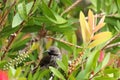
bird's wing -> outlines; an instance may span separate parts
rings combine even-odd
[[[45,56],[41,59],[40,64],[41,67],[46,66],[50,63],[50,61],[51,57],[48,55],[46,56]]]

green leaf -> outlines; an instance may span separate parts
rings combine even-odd
[[[12,67],[10,67],[10,73],[11,71],[13,76],[14,76],[16,72],[16,70]]]
[[[40,69],[38,68],[33,77],[33,80],[37,80],[39,76],[39,73]]]
[[[64,63],[59,60],[57,60],[57,63],[60,68],[64,71],[67,72],[67,69],[66,66],[63,64]]]
[[[119,32],[120,30],[120,21],[118,19],[117,21],[117,28]]]
[[[109,69],[105,69],[104,72],[105,74],[109,74],[119,72],[119,69],[115,68],[107,68]]]
[[[71,52],[73,52],[72,48],[66,44],[61,42],[58,42],[59,46],[61,47],[61,46],[65,49]]]
[[[23,22],[23,20],[17,12],[13,19],[12,25],[12,29],[13,28],[17,26]]]
[[[55,75],[59,78],[63,80],[65,80],[64,76],[56,69],[52,67],[49,67],[50,69],[54,74]]]
[[[18,80],[27,80],[27,79],[23,77],[19,77],[21,78],[18,78]]]
[[[52,13],[54,14],[56,19],[55,23],[58,24],[63,24],[67,22],[67,20],[66,20],[59,15],[55,12]]]
[[[84,80],[86,76],[86,71],[84,70],[82,71],[80,71],[76,77],[76,80]]]
[[[72,4],[72,0],[61,0],[61,3],[62,1],[65,5],[68,4],[70,6]]]
[[[68,80],[76,80],[74,76],[72,74],[70,75]]]
[[[120,0],[115,0],[118,10],[119,14],[120,14]]]
[[[7,65],[7,61],[3,60],[1,61],[0,62],[0,68],[3,68],[6,63]]]
[[[19,77],[21,73],[21,68],[17,68],[16,72],[15,73],[15,77]]]
[[[18,41],[12,45],[12,51],[17,51],[21,49],[23,49],[23,48],[25,45],[30,39],[28,38],[23,40],[18,39],[20,40]]]
[[[28,25],[26,27],[25,25],[21,32],[28,33],[36,32],[40,30],[41,28],[41,26],[33,26],[29,25],[31,26]]]
[[[6,26],[0,33],[0,37],[2,38],[7,36],[11,36],[9,35],[11,34],[18,30],[19,27],[13,28],[9,25],[10,26]]]
[[[49,74],[50,70],[48,69],[44,69],[46,70],[41,70],[39,73],[39,75],[38,80],[42,80],[44,76],[49,76],[45,74]]]
[[[54,20],[56,20],[55,16],[49,7],[45,4],[44,0],[42,0],[41,8],[42,8],[44,15],[47,15],[45,16],[50,17]]]
[[[23,3],[18,4],[17,9],[18,7],[18,12],[21,18],[24,20],[27,18],[27,14],[26,9],[25,2],[21,2]]]
[[[104,77],[95,77],[94,80],[117,80],[115,78],[103,76]]]
[[[68,56],[65,54],[63,54],[62,57],[62,61],[66,68],[67,70],[68,68]]]
[[[36,0],[36,2],[34,4],[32,12],[33,13],[37,10],[39,5],[40,5],[40,0]]]
[[[33,2],[31,2],[27,4],[26,7],[27,14],[29,14],[33,5]]]
[[[50,21],[56,24],[63,24],[67,22],[65,19],[60,16],[55,12],[50,9],[49,8],[45,3],[43,0],[42,0],[42,4],[41,7],[46,18]]]
[[[110,57],[110,53],[108,53],[105,57],[102,63],[101,69],[102,68],[103,68],[108,64]]]
[[[31,71],[28,76],[28,80],[33,80],[33,77]]]
[[[64,24],[68,21],[66,20],[60,16],[56,13],[52,11],[56,19],[53,19],[49,16],[47,16],[45,15],[48,20],[56,24]]]
[[[72,44],[76,45],[77,44],[77,40],[76,35],[74,32],[71,37],[72,37]],[[78,58],[77,57],[77,53],[76,55],[77,51],[76,47],[73,47],[73,51],[74,59]]]
[[[99,14],[101,7],[101,0],[97,0],[97,11]]]
[[[30,64],[29,66],[26,66],[24,76],[28,76],[28,73],[31,73],[28,71],[32,70],[30,68]]]
[[[25,19],[21,18],[22,17],[18,14],[20,13],[15,13],[17,14],[13,17],[12,28],[13,28],[21,24],[24,20]],[[26,5],[26,9],[27,15],[28,15],[32,7],[33,3],[34,2],[31,2]],[[22,13],[21,12],[21,14],[22,14]]]
[[[98,55],[98,51],[95,51],[89,54],[92,54],[88,57],[85,69],[87,73],[92,69],[94,65],[97,61],[96,57],[98,57],[99,53]]]

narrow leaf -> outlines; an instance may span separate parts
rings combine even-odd
[[[67,22],[67,21],[56,13],[52,11],[51,12],[55,15],[53,16],[57,19],[54,19],[50,16],[45,15],[47,19],[48,19],[52,22],[56,24],[63,24]]]
[[[17,12],[15,16],[14,16],[12,24],[12,28],[13,28],[17,26],[22,23],[23,19],[20,17],[18,13]]]
[[[20,3],[17,7],[18,8],[18,12],[20,16],[22,19],[26,19],[27,15],[25,4],[25,2]]]
[[[53,13],[49,7],[45,4],[44,0],[42,0],[42,3],[41,7],[43,11],[44,15],[47,15],[45,16],[50,17],[54,20],[56,20],[56,19]]]
[[[100,33],[94,36],[93,39],[94,41],[90,43],[88,47],[92,48],[105,42],[111,38],[112,36],[111,32],[108,32],[104,33]]]
[[[106,37],[108,37],[112,35],[111,32],[107,31],[106,32],[102,32],[97,34],[94,36],[93,36],[92,40],[103,39]]]
[[[19,13],[15,13],[17,14],[13,17],[12,25],[12,29],[13,28],[19,25],[23,22],[24,19],[20,17],[22,16],[19,15]],[[32,7],[33,3],[34,2],[31,2],[26,5],[26,9],[27,15],[29,13]]]
[[[15,75],[15,77],[19,77],[21,73],[21,68],[17,68]]]
[[[68,70],[68,56],[65,54],[63,54],[62,57],[62,61],[63,63],[66,67]]]
[[[52,72],[59,78],[63,80],[65,80],[64,76],[56,69],[52,67],[49,67]]]
[[[110,53],[108,53],[105,57],[102,63],[102,67],[100,68],[104,68],[108,63],[110,58]]]
[[[79,18],[80,16],[79,20],[81,28],[82,36],[84,44],[85,43],[89,41],[91,33],[90,34],[90,29],[88,23],[86,22],[84,14],[81,12],[80,11],[80,15]]]
[[[94,32],[96,32],[102,28],[103,26],[104,28],[105,23],[101,23],[99,24],[95,27]]]
[[[18,80],[27,80],[27,79],[23,77],[19,77],[21,78],[18,78]]]
[[[69,79],[67,80],[76,80],[74,75],[72,73],[70,76],[69,74]]]
[[[97,61],[97,59],[95,59],[99,54],[98,55],[98,51],[94,51],[93,54],[92,52],[88,59],[86,65],[85,69],[87,73],[89,72]]]
[[[96,27],[95,26],[94,32],[96,32],[104,26],[106,24],[104,22],[105,16],[103,16]]]
[[[59,59],[57,62],[57,63],[60,68],[64,71],[67,72],[67,68],[66,67],[63,63],[63,61],[62,63]]]
[[[29,14],[31,9],[33,5],[33,2],[31,2],[27,4],[26,7],[27,14]]]
[[[90,10],[89,9],[88,16],[88,23],[90,27],[91,32],[94,30],[95,26],[94,16],[92,11]]]

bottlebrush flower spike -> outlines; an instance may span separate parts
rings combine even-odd
[[[99,57],[98,62],[102,62],[104,58],[104,51],[101,50],[100,52],[100,56]]]
[[[0,80],[9,80],[8,77],[8,73],[6,71],[0,70]]]

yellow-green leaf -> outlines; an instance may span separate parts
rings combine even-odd
[[[79,17],[81,18],[79,18],[81,29],[83,41],[85,43],[89,41],[91,33],[90,34],[90,29],[88,24],[86,20],[85,21],[85,17],[83,13],[81,12],[80,11],[80,16]]]
[[[101,44],[105,42],[111,38],[112,37],[112,33],[110,32],[104,32],[100,33],[94,36],[93,39],[94,41],[90,43],[88,47],[92,48]]]
[[[103,16],[96,27],[95,26],[94,32],[96,32],[103,27],[104,27],[105,23],[104,22],[105,16]]]
[[[111,36],[111,32],[107,31],[106,32],[102,32],[97,34],[94,36],[93,36],[92,40],[100,39],[104,39],[103,38]]]
[[[89,23],[91,34],[93,30],[94,30],[95,24],[93,12],[90,10],[89,9],[88,16],[88,25]]]
[[[96,32],[103,27],[104,27],[105,23],[101,23],[97,25],[94,31],[95,32]]]

